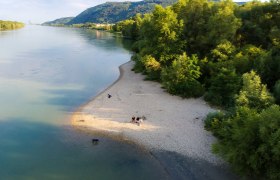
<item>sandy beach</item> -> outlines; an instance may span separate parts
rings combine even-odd
[[[134,63],[130,61],[120,67],[120,78],[112,85],[87,104],[79,108],[73,115],[71,122],[74,127],[80,129],[104,134],[113,137],[134,142],[139,145],[152,152],[170,152],[183,157],[189,157],[193,160],[202,161],[210,164],[214,166],[223,166],[224,162],[211,152],[211,145],[215,140],[211,133],[204,130],[204,124],[203,120],[209,112],[215,111],[201,99],[183,99],[179,97],[170,95],[162,89],[160,84],[156,82],[144,81],[144,76],[140,74],[136,74],[131,70]],[[146,118],[140,126],[130,122],[133,116],[145,116]],[[109,93],[112,97],[108,98]]]

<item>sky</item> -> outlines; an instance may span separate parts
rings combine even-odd
[[[9,20],[18,21],[26,23],[30,22],[35,23],[41,23],[63,17],[68,17],[77,15],[86,9],[109,1],[115,1],[113,2],[121,1],[125,0],[0,0],[0,20]],[[136,0],[129,0],[132,1],[138,1]]]

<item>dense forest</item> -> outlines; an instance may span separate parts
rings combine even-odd
[[[0,20],[0,31],[3,30],[9,30],[18,29],[24,27],[24,23],[12,21],[4,21]]]
[[[113,26],[114,31],[121,31],[124,36],[135,40],[133,47],[135,53],[132,58],[135,62],[134,70],[145,74],[147,79],[161,82],[163,87],[170,93],[186,97],[202,97],[213,106],[220,107],[220,111],[209,114],[205,121],[205,128],[213,133],[219,140],[213,146],[213,152],[222,157],[231,164],[234,170],[244,176],[256,179],[280,179],[280,90],[280,7],[279,0],[268,2],[253,1],[242,5],[238,5],[230,0],[215,2],[204,0],[180,0],[175,4],[168,7],[156,6],[154,12],[143,15],[138,14],[134,17],[120,22]]]
[[[164,7],[168,5],[174,4],[177,0],[142,0],[144,1],[130,2],[129,1],[123,2],[107,2],[90,8],[84,11],[67,23],[69,25],[75,24],[90,23],[100,23],[104,24],[109,23],[115,23],[119,21],[127,19],[134,16],[138,13],[143,14],[150,12],[154,9],[155,5],[158,4],[162,5]]]

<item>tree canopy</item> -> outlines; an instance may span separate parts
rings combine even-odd
[[[279,0],[268,2],[254,1],[239,5],[229,0],[215,2],[206,0],[180,0],[173,5],[165,8],[157,5],[153,12],[115,24],[116,31],[122,31],[124,35],[136,40],[133,46],[135,53],[132,59],[136,62],[133,70],[146,74],[148,79],[159,81],[168,92],[185,97],[196,97],[204,95],[204,99],[211,104],[222,107],[224,111],[214,114],[210,114],[206,120],[205,127],[213,133],[219,140],[214,146],[214,152],[228,160],[235,169],[242,174],[258,179],[280,179],[279,167],[280,139],[279,133],[280,115],[279,101],[280,93],[280,10]]]
[[[0,31],[3,30],[9,30],[18,29],[24,27],[24,23],[12,21],[4,21],[0,20]]]

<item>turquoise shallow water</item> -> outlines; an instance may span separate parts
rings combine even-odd
[[[135,179],[168,179],[165,171],[160,165],[149,153],[139,150],[136,146],[125,144],[101,137],[99,145],[93,145],[91,141],[92,135],[77,132],[69,126],[69,114],[80,105],[86,102],[117,79],[119,74],[118,66],[128,61],[131,55],[128,49],[130,42],[105,32],[78,29],[35,26],[27,26],[26,28],[15,31],[0,32],[0,179]]]

